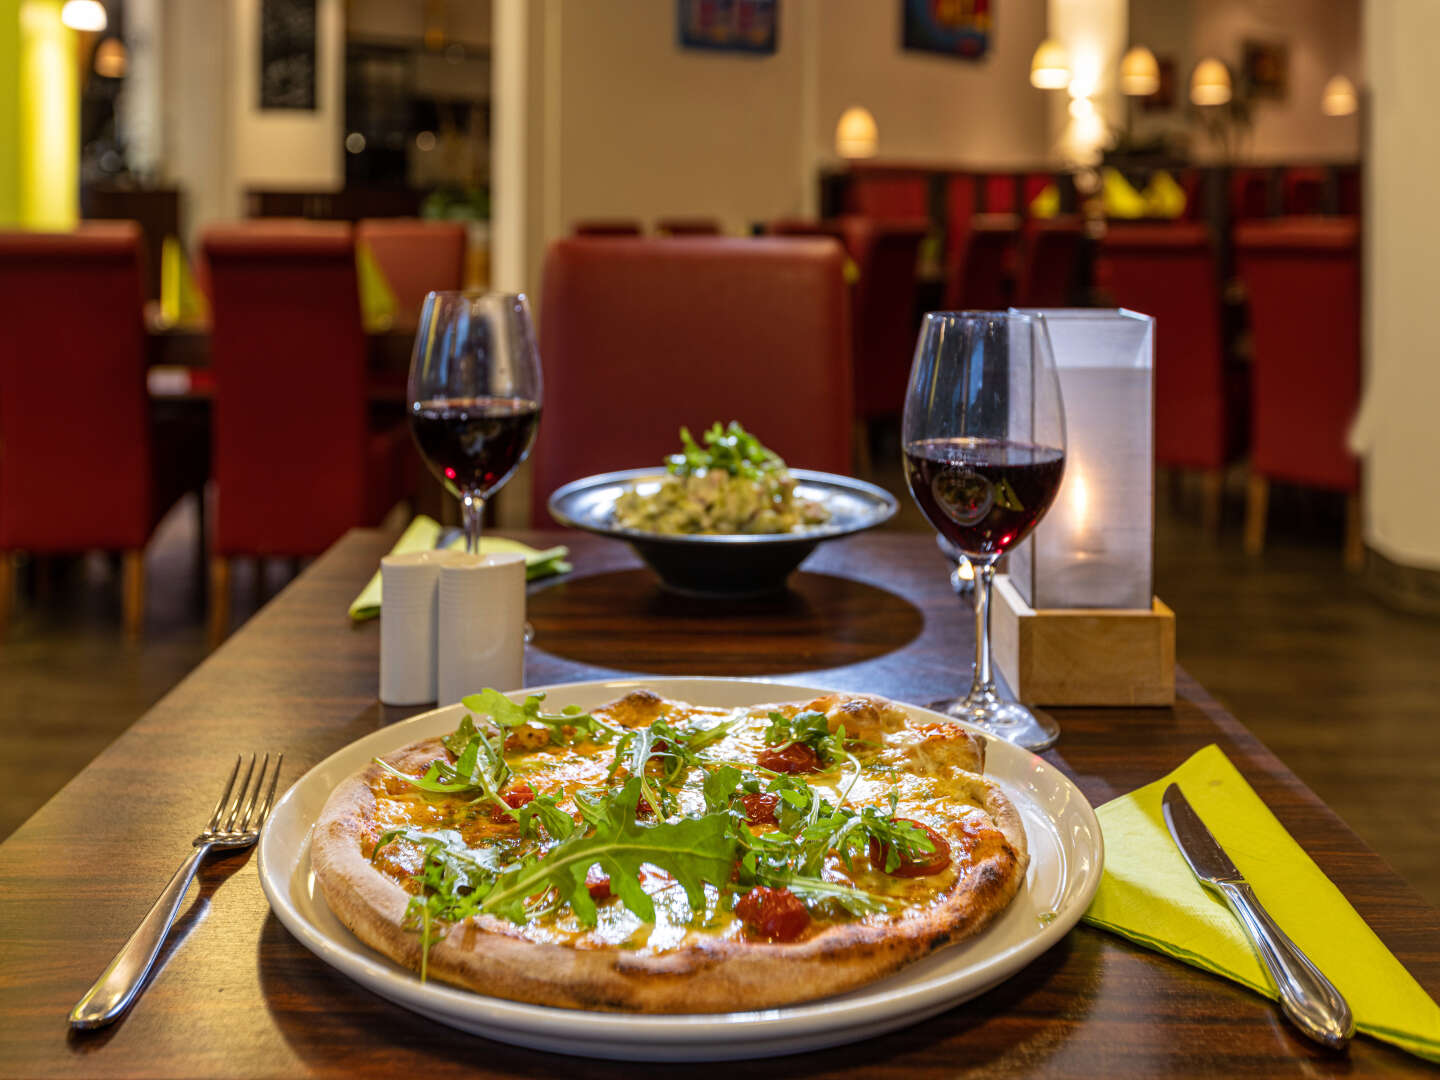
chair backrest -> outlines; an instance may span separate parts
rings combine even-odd
[[[1283,196],[1283,207],[1285,215],[1315,215],[1326,212],[1326,198],[1327,178],[1325,169],[1317,167],[1293,167],[1285,169],[1282,176]]]
[[[917,335],[916,286],[919,249],[929,229],[927,220],[885,220],[847,215],[836,222],[858,273],[852,292],[851,319],[855,411],[861,417],[900,415]]]
[[[944,255],[947,266],[958,265],[963,260],[970,227],[978,206],[980,179],[973,174],[956,172],[949,175],[945,182],[945,213],[946,233]]]
[[[1251,463],[1256,472],[1274,479],[1350,491],[1358,484],[1357,462],[1346,447],[1346,433],[1356,411],[1360,384],[1360,285],[1358,221],[1353,218],[1310,218],[1250,223],[1235,230],[1237,268],[1248,292],[1253,345]]]
[[[1023,232],[1021,257],[1016,285],[1017,304],[1023,307],[1060,307],[1069,305],[1077,278],[1081,249],[1084,242],[1083,224],[1076,215],[1045,219],[1032,219],[1027,222]]]
[[[1228,406],[1220,327],[1220,308],[1215,257],[1207,227],[1197,223],[1111,225],[1100,246],[1101,272],[1108,283],[1115,305],[1155,317],[1155,453],[1157,464],[1213,470],[1226,464],[1229,449]]]
[[[643,233],[643,228],[638,221],[623,219],[594,219],[577,221],[572,225],[573,236],[594,237],[640,237]]]
[[[668,236],[712,236],[721,235],[722,231],[719,221],[712,218],[666,218],[656,221],[656,230],[658,234]]]
[[[1237,169],[1232,173],[1230,183],[1230,215],[1232,221],[1244,221],[1264,218],[1269,215],[1269,180],[1266,171],[1258,169]]]
[[[366,503],[366,341],[361,324],[352,228],[348,224],[313,222],[258,230],[243,224],[208,227],[202,239],[213,285],[211,353],[216,379],[213,427],[213,475],[219,491],[213,542],[218,555],[303,555],[321,552],[350,527],[363,523]]]
[[[432,291],[460,290],[464,285],[467,230],[464,223],[452,221],[430,221],[413,218],[403,219],[365,219],[356,224],[356,241],[368,247],[396,298],[400,311],[409,316],[417,316],[427,294]]]
[[[0,476],[0,550],[52,551],[141,548],[152,526],[151,432],[145,368],[146,344],[142,308],[141,232],[134,223],[89,224],[65,234],[0,232]]]
[[[848,314],[841,245],[829,239],[676,238],[648,240],[566,239],[552,245],[546,258],[540,314],[545,397],[534,462],[532,519],[547,522],[546,499],[557,486],[586,475],[624,468],[655,466],[678,447],[678,428],[684,424],[697,436],[714,421],[738,420],[794,466],[844,473],[850,468],[851,388]]]
[[[1011,304],[1010,276],[1012,272],[1021,225],[1018,214],[974,214],[967,226],[964,245],[947,253],[945,307],[951,310],[1000,310]]]
[[[853,164],[844,200],[847,213],[873,218],[907,220],[929,217],[930,173],[918,169],[878,165]]]

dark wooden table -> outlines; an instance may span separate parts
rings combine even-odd
[[[415,712],[377,704],[378,627],[347,625],[344,611],[392,538],[376,531],[347,536],[97,759],[0,848],[0,1073],[31,1076],[387,1075],[632,1076],[678,1069],[585,1061],[489,1043],[416,1016],[363,990],[312,956],[268,912],[249,853],[209,864],[147,991],[125,1019],[101,1033],[70,1034],[66,1012],[130,933],[184,854],[237,750],[284,748],[287,782],[344,744]],[[969,622],[928,535],[872,534],[823,546],[781,599],[716,607],[663,594],[625,547],[588,536],[517,533],[534,544],[571,543],[576,573],[533,589],[529,611],[538,635],[526,669],[530,685],[638,672],[773,677],[926,701],[954,691],[968,679]],[[1367,1075],[1434,1072],[1412,1057],[1363,1037],[1337,1058],[1298,1037],[1271,1004],[1239,987],[1090,928],[1078,927],[1056,947],[995,990],[911,1029],[843,1048],[744,1065],[685,1066],[689,1074],[954,1076]],[[1048,757],[1097,804],[1160,776],[1206,743],[1216,742],[1431,994],[1440,991],[1440,917],[1241,725],[1182,672],[1174,709],[1070,709],[1059,713],[1063,738]]]

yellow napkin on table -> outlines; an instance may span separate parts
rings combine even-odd
[[[388,331],[394,322],[398,306],[397,298],[369,245],[363,242],[357,242],[355,250],[358,290],[364,328],[369,333]]]
[[[1105,215],[1110,218],[1129,219],[1145,217],[1146,207],[1142,197],[1120,172],[1112,167],[1107,167],[1102,170],[1102,199]]]
[[[525,555],[527,580],[569,572],[572,568],[565,558],[569,551],[563,545],[540,551],[506,538],[481,536],[480,547],[481,554],[518,553]],[[429,516],[418,515],[412,521],[391,550],[391,554],[434,549],[442,527]],[[381,574],[377,571],[366,586],[350,605],[349,616],[354,621],[364,621],[378,616],[381,608]],[[459,536],[447,546],[453,549],[464,549],[464,538]]]
[[[1201,887],[1176,847],[1161,814],[1161,797],[1168,783],[1176,783],[1284,931],[1310,956],[1350,1002],[1359,1030],[1431,1061],[1440,1061],[1440,1009],[1276,819],[1218,747],[1211,745],[1197,752],[1171,774],[1097,809],[1107,853],[1102,881],[1084,921],[1211,972],[1225,976],[1275,1000],[1277,992],[1238,924],[1222,901]]]
[[[196,283],[187,257],[177,236],[166,236],[162,242],[160,307],[165,326],[191,326],[202,325],[209,320],[208,301]]]

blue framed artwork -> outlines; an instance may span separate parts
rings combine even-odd
[[[777,46],[779,0],[677,0],[677,20],[679,43],[682,48],[762,54],[774,54]]]
[[[905,49],[937,53],[967,59],[979,59],[988,51],[989,36],[993,26],[992,0],[902,0],[903,25],[902,44]]]

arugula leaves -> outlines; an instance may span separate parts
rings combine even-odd
[[[472,713],[487,716],[502,729],[522,727],[527,724],[536,724],[548,728],[552,745],[559,745],[575,740],[582,734],[594,742],[604,742],[616,735],[621,734],[621,730],[585,712],[575,705],[566,706],[558,713],[542,713],[540,709],[545,694],[528,695],[523,704],[516,704],[497,690],[486,688],[478,693],[464,697],[461,704]]]
[[[785,462],[733,419],[725,428],[717,421],[701,436],[706,446],[702,450],[685,426],[680,429],[682,451],[666,458],[667,469],[673,475],[688,476],[709,471],[721,470],[756,481],[764,473],[785,470]]]
[[[874,806],[852,809],[844,801],[860,773],[860,763],[848,749],[844,727],[832,733],[822,712],[770,713],[765,742],[809,745],[826,764],[853,763],[856,772],[835,806],[802,778],[704,756],[701,752],[726,737],[738,720],[688,731],[662,718],[643,728],[621,729],[572,707],[553,713],[541,712],[542,695],[532,695],[519,705],[490,689],[464,699],[469,712],[443,741],[455,761],[433,763],[422,778],[411,777],[381,761],[382,768],[423,792],[489,803],[518,825],[518,834],[473,850],[457,830],[394,829],[379,837],[373,858],[391,843],[406,841],[420,849],[423,863],[413,878],[421,888],[406,910],[405,925],[420,932],[424,955],[448,926],[475,914],[492,914],[523,924],[568,904],[582,926],[596,926],[599,912],[586,884],[587,871],[598,865],[609,877],[613,894],[640,920],[654,922],[656,906],[639,881],[643,865],[658,867],[680,883],[695,915],[706,910],[706,884],[718,888],[722,904],[758,885],[789,889],[809,908],[861,917],[891,910],[900,901],[823,878],[827,860],[835,855],[851,870],[855,854],[878,842],[885,854],[885,871],[924,859],[935,847],[923,828],[895,817],[898,801],[892,794],[888,815]],[[618,787],[573,792],[574,816],[559,804],[564,794],[540,794],[512,809],[499,795],[514,776],[504,757],[503,732],[534,723],[548,728],[553,744],[582,738],[616,744],[608,779],[624,778]],[[738,797],[763,790],[777,797],[775,829],[751,832]],[[694,768],[702,771],[703,813],[679,818],[676,790]],[[485,716],[501,729],[499,742],[475,721]],[[643,798],[655,813],[655,821],[642,821],[637,811]]]
[[[634,814],[641,790],[640,778],[631,776],[619,793],[598,810],[593,833],[576,835],[550,849],[543,858],[517,867],[499,878],[478,909],[524,923],[526,916],[526,898],[550,888],[570,904],[581,925],[594,926],[598,916],[584,879],[590,867],[598,863],[609,876],[612,890],[626,906],[646,923],[655,921],[654,903],[638,881],[642,864],[651,864],[671,874],[683,888],[693,912],[702,911],[705,905],[705,882],[720,883],[728,878],[738,847],[728,814],[714,814],[642,825]]]

